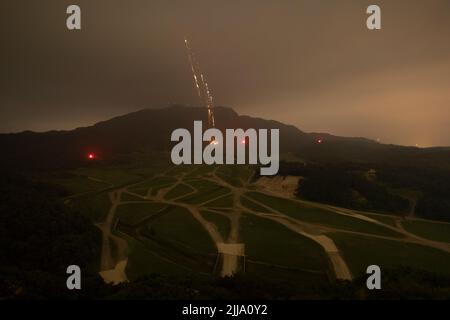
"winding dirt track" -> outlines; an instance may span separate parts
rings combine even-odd
[[[102,232],[102,242],[101,265],[100,274],[106,283],[110,283],[117,284],[128,280],[125,271],[127,263],[127,242],[123,239],[113,234],[112,235],[114,217],[117,207],[120,203],[121,194],[123,190],[119,190],[114,192],[110,192],[109,196],[112,204],[104,222],[97,225]],[[117,250],[117,257],[114,259],[112,255],[111,242],[115,243]]]
[[[122,194],[127,193],[145,201],[154,201],[185,208],[203,227],[215,244],[218,254],[220,254],[222,263],[219,267],[219,275],[224,276],[230,276],[242,269],[240,256],[245,258],[245,244],[240,242],[240,218],[244,212],[278,223],[298,234],[308,238],[320,245],[329,260],[336,279],[351,280],[352,275],[344,258],[331,238],[326,235],[330,232],[343,232],[363,235],[365,236],[419,244],[445,251],[450,253],[450,244],[433,241],[419,237],[406,231],[398,218],[395,226],[388,225],[367,216],[362,212],[316,203],[301,200],[293,196],[291,192],[285,192],[272,183],[270,188],[264,188],[264,184],[256,184],[258,192],[296,202],[304,206],[314,208],[321,208],[345,216],[382,226],[402,234],[404,238],[397,238],[364,233],[338,229],[318,224],[311,224],[291,217],[269,206],[254,199],[247,198],[266,210],[268,212],[258,212],[242,205],[241,201],[246,192],[253,191],[248,187],[256,185],[249,182],[250,178],[246,181],[241,180],[242,186],[238,187],[230,184],[217,176],[217,166],[212,172],[200,178],[229,189],[230,193],[215,197],[197,205],[184,203],[181,199],[189,195],[193,195],[199,190],[183,182],[187,172],[175,176],[176,180],[171,186],[160,189],[155,196],[151,194],[151,187],[145,196],[129,191],[141,182],[134,183],[110,192],[111,206],[104,222],[97,224],[103,235],[100,273],[106,282],[119,283],[128,280],[125,272],[128,252],[127,241],[122,238],[115,233],[114,219],[116,210],[119,205],[140,201],[121,201]],[[215,225],[202,217],[201,210],[207,210],[220,214],[229,219],[230,223],[230,232],[227,239],[223,238]],[[207,205],[215,200],[232,195],[232,208],[226,212]],[[180,185],[190,186],[192,191],[170,200],[166,198],[167,193]],[[113,243],[116,249],[116,255],[113,256],[111,247]],[[155,176],[163,177],[172,169]]]

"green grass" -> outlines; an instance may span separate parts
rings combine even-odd
[[[385,224],[396,227],[395,221],[396,217],[387,215],[375,214],[359,213],[370,218],[378,221]]]
[[[228,237],[230,232],[230,220],[225,216],[224,215],[213,212],[207,211],[202,211],[201,213],[204,218],[210,222],[214,223],[222,237],[225,241]]]
[[[120,219],[121,223],[131,226],[135,226],[144,220],[150,217],[155,215],[168,206],[162,203],[149,202],[147,203],[133,203],[121,205],[117,207],[116,214],[116,218]]]
[[[108,184],[115,185],[120,185],[133,182],[140,178],[138,175],[130,174],[128,170],[124,170],[124,168],[120,167],[89,167],[85,168],[79,168],[74,171],[74,173],[88,177],[90,177],[101,180]]]
[[[230,192],[230,189],[220,186],[212,182],[205,180],[192,180],[185,183],[198,190],[195,194],[185,197],[178,200],[180,201],[193,204],[200,204]]]
[[[324,252],[320,245],[309,239],[293,232],[283,226],[272,221],[257,217],[249,214],[246,214],[241,217],[241,236],[242,240],[245,244],[247,259],[299,269],[318,270],[325,271],[328,267],[328,263]]]
[[[145,197],[145,195],[146,197],[149,190],[149,188],[132,188],[127,190],[131,192]]]
[[[193,217],[186,209],[179,207],[173,207],[173,209],[153,222],[152,222],[151,226],[153,233],[156,237],[162,238],[170,242],[187,250],[202,253],[216,253],[216,247],[206,231]]]
[[[242,187],[242,181],[246,182],[253,174],[254,170],[250,167],[245,165],[229,165],[225,166],[220,166],[216,172],[218,177],[230,184],[236,187]]]
[[[233,166],[232,167],[228,166],[224,166],[226,167],[220,167],[216,172],[217,176],[224,181],[229,184],[236,187],[241,187],[242,185],[242,181],[240,180],[240,176],[237,167]]]
[[[101,222],[109,211],[111,206],[111,202],[107,193],[103,193],[90,197],[85,197],[71,200],[73,206],[83,214],[91,219],[95,222]]]
[[[212,274],[217,256],[216,250],[209,237],[199,224],[194,219],[188,211],[178,207],[169,206],[150,217],[143,211],[141,217],[133,216],[134,221],[128,223],[135,224],[132,228],[119,223],[118,230],[121,235],[127,239],[131,246],[127,271],[131,273],[131,278],[146,274],[153,273],[187,275],[207,276]],[[151,218],[143,221],[139,218]]]
[[[216,188],[220,186],[214,182],[204,179],[200,179],[196,178],[194,179],[186,179],[184,182],[192,187],[196,189],[200,192],[204,192],[214,188]]]
[[[121,200],[122,202],[133,201],[145,201],[145,200],[141,198],[125,192],[121,194]]]
[[[211,165],[197,165],[195,169],[189,172],[186,176],[188,178],[200,177],[200,178],[205,176],[212,172],[216,167],[217,166]]]
[[[241,202],[243,206],[256,212],[266,213],[271,211],[263,207],[251,200],[246,197],[242,196],[241,198]]]
[[[58,184],[64,187],[69,193],[71,195],[97,191],[107,188],[110,185],[107,183],[101,182],[90,179],[86,177],[82,176],[71,175],[70,177],[62,179],[51,180],[51,182]]]
[[[168,184],[164,184],[156,186],[153,189],[152,187],[151,194],[153,196],[157,196],[159,191],[163,189],[168,188],[172,185],[170,183]]]
[[[450,223],[445,223],[431,222],[416,220],[403,220],[402,223],[405,229],[410,232],[417,235],[431,240],[450,243]]]
[[[172,167],[167,171],[165,173],[166,176],[170,176],[175,177],[179,176],[183,174],[186,174],[192,171],[194,171],[193,170],[192,166],[186,165],[182,165],[178,166],[174,166]]]
[[[153,188],[162,186],[166,186],[174,183],[176,180],[175,178],[167,176],[158,176],[160,177],[155,177],[151,179],[138,184],[133,187],[137,189]]]
[[[367,266],[374,264],[380,266],[382,271],[385,268],[392,268],[404,266],[449,275],[450,273],[450,254],[440,250],[425,246],[397,241],[371,238],[369,237],[339,233],[327,234],[334,240],[338,248],[342,253],[353,274],[356,275],[365,273]]]
[[[141,242],[137,241],[132,238],[128,237],[129,251],[128,262],[126,270],[126,274],[130,280],[134,280],[144,275],[149,274],[156,273],[170,275],[186,275],[187,271],[182,265],[180,265],[153,252]]]
[[[246,273],[255,275],[262,277],[279,285],[286,284],[284,285],[295,286],[308,290],[308,288],[327,285],[329,282],[325,271],[316,273],[314,272],[309,272],[296,269],[283,268],[251,262],[247,260],[246,265]]]
[[[165,198],[170,200],[179,197],[181,197],[195,190],[185,184],[178,184],[165,195]]]
[[[229,194],[231,195],[226,195],[219,198],[210,202],[204,204],[204,206],[211,207],[229,208],[233,207],[233,195]]]
[[[132,187],[129,191],[143,196],[146,196],[149,190],[151,189],[151,195],[156,195],[159,190],[163,188],[168,187],[176,181],[176,179],[172,177],[160,176],[159,177],[155,177],[151,179],[147,180]]]
[[[238,177],[230,176],[219,173],[217,173],[217,175],[220,179],[229,184],[236,187],[242,187],[242,183],[241,181]]]
[[[150,178],[155,175],[160,173],[167,169],[167,164],[163,164],[165,165],[146,165],[129,168],[124,169],[130,174],[144,178]]]
[[[184,197],[184,198],[178,200],[180,201],[191,204],[201,204],[207,201],[229,193],[229,189],[222,187],[218,187],[216,188],[208,191],[202,192],[204,193],[199,192],[191,196]]]
[[[249,198],[254,199],[276,210],[299,220],[312,223],[319,224],[345,230],[395,237],[402,237],[401,234],[386,228],[366,221],[342,215],[323,209],[315,207],[309,207],[296,202],[285,199],[270,196],[255,192],[247,193],[246,194]]]

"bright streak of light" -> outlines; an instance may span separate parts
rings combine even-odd
[[[208,125],[213,128],[215,127],[214,108],[213,101],[213,97],[210,91],[206,78],[200,70],[199,62],[196,59],[187,39],[185,37],[184,41],[188,55],[190,65],[198,95],[201,101],[204,103],[208,110]]]

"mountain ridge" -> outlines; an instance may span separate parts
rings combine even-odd
[[[0,147],[5,151],[0,163],[15,167],[29,167],[48,168],[80,165],[84,161],[87,153],[94,152],[106,160],[116,155],[142,151],[169,151],[171,147],[170,134],[176,128],[192,129],[194,119],[206,122],[207,114],[205,108],[175,105],[161,108],[143,109],[98,122],[90,126],[81,127],[71,130],[53,130],[45,132],[24,131],[19,133],[0,134]],[[402,162],[404,157],[418,162],[420,157],[437,159],[446,167],[450,167],[450,149],[437,147],[424,149],[388,144],[382,144],[366,138],[337,136],[326,133],[307,133],[294,126],[277,121],[239,114],[230,107],[217,107],[215,111],[216,127],[221,130],[241,128],[245,130],[250,128],[259,129],[280,129],[280,152],[297,154],[306,160],[312,161],[389,162]],[[444,160],[440,159],[444,154]]]

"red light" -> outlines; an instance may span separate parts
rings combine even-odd
[[[246,140],[244,138],[241,142],[242,144],[246,144]]]
[[[320,144],[324,141],[322,139],[318,139],[317,142],[318,143]]]
[[[91,153],[89,154],[88,155],[88,159],[94,159],[95,158],[95,154]]]

